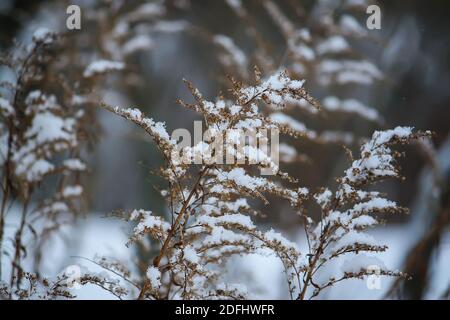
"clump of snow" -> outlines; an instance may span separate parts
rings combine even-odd
[[[145,126],[145,128],[151,131],[153,135],[154,135],[170,144],[174,144],[176,142],[171,140],[169,135],[166,130],[164,122],[155,122],[152,118],[148,118],[144,117],[140,110],[136,108],[120,109],[116,108],[116,112],[120,114],[141,125]]]
[[[275,122],[280,124],[289,126],[291,128],[296,131],[301,132],[305,132],[307,131],[306,126],[302,123],[287,115],[281,112],[276,112],[271,114],[270,115],[270,119]]]
[[[149,280],[151,288],[154,289],[158,289],[161,285],[161,274],[160,270],[156,267],[152,266],[149,266],[146,272],[147,279]]]
[[[379,80],[383,78],[381,71],[372,63],[366,60],[341,60],[327,59],[321,61],[318,66],[319,80],[323,85],[329,85],[333,79],[340,84],[346,84],[353,83],[365,85],[372,84],[375,80]]]
[[[332,196],[332,192],[327,188],[321,192],[314,195],[314,197],[319,205],[322,207],[324,207],[328,205],[330,201]]]
[[[108,60],[105,60],[101,59],[103,60],[98,60],[93,62],[88,65],[88,67],[84,70],[83,75],[86,78],[92,77],[92,76],[116,70],[120,70],[124,69],[125,66],[123,62],[112,61]]]
[[[36,115],[33,120],[31,128],[26,133],[27,138],[34,138],[38,144],[41,144],[58,140],[69,140],[73,139],[73,135],[71,134],[72,128],[72,123],[71,119],[63,119],[49,112],[45,112]]]
[[[297,152],[295,148],[285,143],[280,143],[279,148],[280,157],[281,161],[286,162],[286,163],[291,162],[295,160],[297,156]]]
[[[336,243],[334,246],[334,251],[338,251],[345,248],[349,246],[362,245],[373,246],[377,246],[380,244],[373,237],[365,233],[359,232],[355,230],[352,230],[342,236]]]
[[[9,116],[14,114],[14,110],[9,101],[1,97],[0,98],[0,112],[6,116]]]
[[[197,264],[199,261],[198,253],[197,252],[194,248],[193,246],[189,245],[183,249],[183,256],[185,260],[193,264]]]
[[[361,25],[353,16],[346,14],[341,17],[340,22],[340,26],[343,32],[346,34],[352,35],[363,36],[367,34],[367,29],[362,26]]]
[[[63,164],[67,169],[77,171],[82,171],[86,170],[86,164],[84,164],[81,160],[73,158],[74,159],[68,159],[64,160]]]
[[[129,54],[142,50],[151,49],[153,46],[153,40],[149,37],[145,35],[138,35],[133,38],[129,40],[125,43],[123,47],[123,51],[125,54]]]
[[[293,80],[285,72],[281,71],[274,74],[257,86],[253,86],[240,89],[240,100],[247,102],[253,99],[264,100],[267,104],[282,108],[287,102],[291,103],[300,102],[303,98],[300,93],[304,83],[304,80]]]
[[[370,141],[364,144],[361,149],[362,158],[354,161],[349,169],[346,170],[345,179],[354,183],[360,181],[370,178],[370,176],[387,177],[397,176],[397,172],[393,162],[394,158],[391,153],[391,151],[386,144],[387,144],[394,139],[405,140],[409,138],[412,134],[412,127],[401,127],[399,126],[394,129],[383,131],[375,131]]]
[[[328,96],[323,100],[322,105],[326,110],[333,111],[342,112],[353,113],[357,114],[363,118],[373,121],[381,119],[378,113],[375,109],[369,107],[354,99],[350,99],[342,100],[334,96]]]
[[[245,215],[239,214],[229,214],[217,218],[215,219],[216,223],[221,224],[219,223],[226,224],[231,224],[238,225],[250,230],[255,228],[255,226],[249,217]]]
[[[239,48],[236,45],[232,39],[224,35],[216,35],[213,39],[214,43],[215,43],[221,47],[228,53],[226,56],[222,56],[222,60],[225,65],[229,66],[235,64],[241,68],[247,68],[247,58],[244,52]]]
[[[66,198],[70,197],[74,197],[79,196],[82,194],[83,190],[82,186],[78,185],[74,185],[76,186],[66,186],[62,192],[63,197],[67,197]]]
[[[138,223],[133,230],[133,234],[128,243],[129,244],[138,240],[142,238],[147,233],[151,235],[152,237],[160,239],[166,236],[166,234],[170,228],[170,224],[160,217],[153,215],[152,211],[141,210],[133,210],[130,216],[130,220],[139,220]]]
[[[37,159],[28,166],[26,165],[27,161],[22,162],[21,165],[17,166],[16,171],[16,175],[21,175],[25,174],[27,180],[31,182],[41,180],[43,176],[51,172],[54,168],[53,164],[44,159]],[[27,157],[28,159],[32,157]]]
[[[242,4],[242,1],[240,0],[225,0],[225,2],[239,15],[237,16],[243,17],[246,13],[245,9]]]
[[[395,208],[397,204],[393,201],[382,198],[377,197],[366,202],[362,202],[357,204],[353,207],[353,210],[358,211],[370,212],[376,209],[380,210],[390,208]]]
[[[53,35],[54,35],[49,29],[42,27],[40,27],[34,32],[32,38],[34,42],[39,43],[50,44],[52,41],[53,43]]]
[[[287,239],[280,233],[272,229],[270,229],[270,230],[264,233],[264,236],[265,240],[269,242],[271,246],[280,246],[284,249],[282,250],[287,250],[298,253],[299,255],[300,251],[297,245],[297,244]]]
[[[209,246],[220,245],[224,243],[246,243],[251,242],[250,236],[243,234],[239,234],[227,229],[218,226],[214,227],[209,235],[205,237],[202,243]]]
[[[185,30],[189,27],[189,23],[186,21],[180,20],[177,20],[173,21],[159,21],[153,25],[153,30],[158,31],[156,32],[171,33],[175,33],[180,32]]]
[[[342,265],[341,268],[343,272],[359,273],[362,272],[376,272],[376,270],[380,271],[386,269],[386,268],[382,260],[376,257],[364,255],[365,254],[358,254],[349,259],[346,259]]]
[[[344,37],[337,35],[328,38],[320,43],[317,47],[317,52],[321,55],[331,53],[340,53],[345,51],[349,49],[349,45],[347,41],[346,41]]]

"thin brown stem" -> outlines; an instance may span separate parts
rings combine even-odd
[[[154,258],[153,263],[153,267],[158,267],[169,246],[170,242],[174,236],[189,206],[190,201],[195,194],[197,193],[197,189],[199,185],[201,180],[206,173],[209,168],[207,165],[200,173],[194,185],[184,203],[177,217],[164,242],[158,255]],[[143,287],[139,293],[138,300],[142,300],[145,296],[145,294],[148,289],[150,285],[149,280],[146,280]]]

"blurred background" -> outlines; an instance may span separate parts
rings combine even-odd
[[[348,40],[355,52],[349,53],[349,57],[363,57],[375,65],[383,74],[383,78],[363,86],[348,84],[324,84],[305,62],[295,71],[300,78],[306,79],[306,87],[313,96],[322,99],[330,95],[357,99],[378,111],[383,121],[367,121],[353,115],[325,113],[319,117],[293,109],[291,115],[319,131],[334,130],[352,133],[356,138],[347,147],[357,152],[360,140],[370,136],[374,130],[404,125],[435,132],[431,145],[413,145],[401,149],[408,154],[400,163],[405,180],[384,182],[379,186],[392,199],[411,210],[410,215],[386,217],[387,226],[372,231],[374,235],[391,247],[382,257],[387,266],[409,272],[414,279],[397,285],[384,278],[381,290],[368,290],[364,283],[354,281],[330,290],[325,298],[448,298],[450,286],[449,186],[450,182],[450,21],[447,14],[450,7],[449,1],[377,1],[381,9],[381,30],[365,29],[366,7],[372,1],[318,1],[286,0],[274,2],[296,28],[309,28],[312,37],[323,37],[328,31],[321,24],[329,12],[336,19],[349,12],[349,5],[357,9],[353,15],[364,29],[364,35]],[[225,75],[230,74],[239,79],[248,80],[254,63],[260,66],[265,74],[275,68],[291,67],[294,59],[286,55],[287,42],[282,30],[261,0],[238,1],[177,0],[147,3],[136,1],[25,1],[3,0],[0,4],[0,50],[12,49],[15,40],[27,44],[35,30],[41,27],[68,34],[74,39],[72,45],[78,55],[65,63],[82,64],[100,58],[126,61],[127,69],[104,78],[100,89],[93,93],[98,99],[123,107],[137,107],[158,121],[166,121],[169,132],[177,128],[193,129],[193,121],[199,117],[177,104],[176,99],[191,100],[182,78],[189,79],[209,100],[230,88]],[[64,232],[63,243],[54,244],[54,257],[45,262],[48,272],[78,262],[69,256],[114,255],[125,259],[132,254],[125,246],[128,229],[119,222],[101,217],[114,210],[140,208],[162,211],[164,204],[153,187],[160,182],[151,174],[163,161],[156,150],[135,127],[104,111],[96,110],[98,136],[93,146],[84,153],[91,169],[84,184],[88,194],[86,216]],[[300,179],[301,184],[314,190],[321,186],[332,185],[349,163],[341,143],[330,144],[301,141],[294,145],[309,159],[285,164],[284,169]],[[252,257],[236,259],[233,267],[243,282],[252,282],[255,298],[285,298],[281,269],[275,260]],[[302,234],[288,205],[274,201],[267,207],[258,204],[268,217],[259,221],[282,231],[304,247]],[[221,51],[211,43],[211,37],[219,34],[228,36],[244,54],[243,60],[248,69],[217,60]],[[66,27],[66,7],[76,3],[81,9],[81,30],[68,31]],[[263,59],[257,58],[262,46],[266,46],[275,66],[261,66]],[[108,298],[107,294],[91,289],[78,292],[80,298]],[[125,16],[134,23],[125,27],[120,23]],[[141,40],[130,44],[131,34]]]

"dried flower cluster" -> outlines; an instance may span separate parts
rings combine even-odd
[[[79,83],[76,89],[67,77],[70,71],[58,63],[57,55],[61,61],[68,58],[64,43],[67,40],[44,28],[40,28],[34,33],[31,44],[27,47],[19,46],[1,58],[1,65],[12,73],[11,80],[2,82],[0,97],[0,115],[2,120],[0,124],[2,187],[2,195],[0,217],[0,286],[2,297],[14,298],[43,297],[63,294],[58,287],[53,287],[47,280],[43,281],[39,275],[46,244],[53,234],[65,224],[70,223],[83,207],[82,197],[84,192],[80,175],[87,170],[87,166],[81,159],[81,153],[85,144],[89,139],[92,129],[82,124],[89,120],[92,112],[86,111],[82,108],[89,103],[87,96],[91,87],[90,83]],[[12,206],[19,206],[20,216],[7,215]],[[24,265],[23,259],[27,256],[32,258],[32,269]],[[38,191],[43,188],[50,190],[48,198]]]
[[[169,299],[246,298],[246,289],[239,285],[224,283],[222,268],[231,256],[262,252],[267,248],[280,259],[285,269],[291,298],[302,299],[315,297],[324,289],[342,280],[353,278],[362,278],[373,273],[369,266],[380,266],[379,274],[389,276],[405,276],[401,272],[388,270],[375,256],[365,256],[364,252],[375,253],[387,249],[363,231],[367,228],[376,225],[381,221],[380,213],[398,213],[406,210],[374,191],[364,191],[364,187],[383,179],[400,176],[394,159],[401,154],[391,150],[393,144],[406,143],[430,133],[414,133],[410,127],[398,127],[392,130],[374,132],[371,140],[362,145],[360,159],[352,159],[352,165],[339,180],[339,186],[334,192],[326,188],[314,193],[303,187],[288,188],[279,184],[281,178],[291,184],[298,183],[272,162],[267,150],[249,147],[242,155],[237,145],[224,150],[225,155],[249,161],[258,156],[266,160],[253,166],[248,162],[229,164],[218,164],[212,161],[202,165],[188,165],[172,160],[176,144],[166,132],[164,124],[144,117],[138,109],[121,109],[104,105],[106,109],[132,121],[141,127],[153,138],[166,159],[166,165],[160,172],[167,182],[167,188],[161,191],[168,207],[169,215],[143,210],[135,210],[128,214],[129,220],[137,222],[129,244],[148,240],[145,236],[150,235],[159,250],[146,271],[146,278],[137,298]],[[304,90],[302,81],[293,80],[285,73],[278,73],[248,88],[234,81],[232,93],[236,100],[230,101],[220,97],[214,102],[208,101],[188,81],[188,85],[195,100],[192,104],[181,102],[183,106],[201,113],[212,133],[209,140],[201,142],[201,146],[186,147],[183,152],[193,157],[199,150],[207,153],[217,136],[227,136],[235,129],[246,128],[250,130],[277,129],[289,135],[293,130],[264,116],[261,111],[274,104],[283,109],[285,101],[308,100],[312,109],[317,103]],[[252,216],[261,214],[249,205],[249,199],[258,199],[268,203],[266,195],[284,198],[289,201],[299,216],[305,219],[305,230],[309,247],[308,252],[301,252],[297,245],[272,229],[261,231],[252,220]],[[315,201],[321,211],[321,220],[315,222],[308,216],[302,206],[305,201]],[[343,256],[350,258],[339,273],[327,273],[327,268]],[[278,180],[259,176],[254,173],[258,166],[269,167],[277,174]]]

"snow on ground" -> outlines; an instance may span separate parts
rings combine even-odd
[[[85,219],[80,219],[75,225],[64,228],[61,234],[54,237],[47,248],[48,255],[43,263],[44,276],[49,276],[59,272],[63,272],[67,267],[75,265],[85,267],[92,272],[100,272],[105,270],[80,257],[92,259],[96,256],[114,257],[122,261],[130,261],[134,250],[125,246],[131,230],[126,230],[127,226],[125,222],[112,218],[104,218],[97,214],[93,214]],[[275,256],[269,254],[263,255],[251,254],[243,257],[237,257],[231,261],[228,274],[230,281],[246,285],[249,290],[249,298],[256,299],[288,299],[285,277],[281,263]],[[390,247],[387,251],[378,255],[384,264],[393,270],[401,268],[405,255],[417,239],[410,237],[416,227],[413,223],[401,225],[388,225],[371,231],[371,235],[381,242],[385,243]],[[380,289],[369,289],[365,280],[351,280],[340,283],[324,293],[320,298],[325,299],[381,299],[392,284],[392,278],[380,277]],[[443,235],[441,246],[438,253],[434,257],[431,275],[430,288],[426,298],[431,299],[440,297],[450,283],[450,274],[447,269],[450,264],[450,231]],[[77,289],[73,289],[73,293],[80,299],[116,299],[111,294],[93,285],[87,285]],[[301,231],[295,239],[302,252],[306,252],[306,245]],[[336,264],[335,268],[339,268],[340,264]]]
[[[77,228],[79,233],[78,238],[80,239],[79,246],[76,256],[92,259],[96,256],[102,256],[111,257],[123,261],[129,261],[133,252],[132,248],[127,248],[125,245],[128,240],[127,234],[124,228],[127,225],[122,221],[116,219],[94,216],[78,223]],[[72,293],[76,295],[78,299],[116,299],[113,295],[102,289],[93,285],[87,285],[77,289],[73,289]],[[101,272],[105,270],[88,261],[78,258],[73,258],[72,263],[76,265],[80,265],[86,267],[89,271],[96,272]]]

